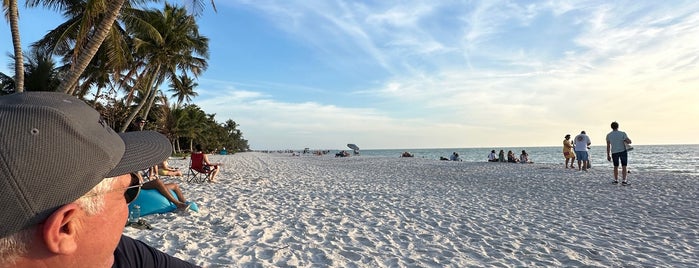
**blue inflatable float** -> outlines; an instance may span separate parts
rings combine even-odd
[[[164,213],[171,212],[177,209],[175,205],[169,201],[155,189],[142,189],[137,197],[133,202],[129,204],[129,211],[131,211],[135,205],[140,206],[140,216],[143,216],[158,213]],[[193,202],[188,202],[191,204],[190,209],[196,212],[200,211],[199,210],[197,204]],[[171,190],[172,195],[176,196],[175,192]]]

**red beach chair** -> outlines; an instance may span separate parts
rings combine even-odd
[[[190,159],[190,164],[188,174],[188,182],[197,182],[199,183],[206,182],[209,178],[214,169],[219,168],[216,166],[209,166],[204,164],[203,157],[204,157],[203,153],[192,153]]]

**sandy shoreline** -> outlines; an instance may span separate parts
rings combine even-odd
[[[226,164],[217,184],[180,184],[189,199],[199,203],[200,213],[148,215],[144,218],[154,226],[154,230],[125,229],[125,234],[144,241],[166,252],[200,265],[210,267],[330,266],[341,267],[584,266],[616,266],[689,267],[699,262],[699,181],[688,175],[655,173],[631,174],[631,186],[612,185],[609,168],[594,168],[586,174],[547,164],[468,163],[406,158],[386,158],[314,156],[292,157],[286,154],[243,153],[230,156],[211,155],[211,159]],[[171,165],[186,168],[189,160],[170,160]]]

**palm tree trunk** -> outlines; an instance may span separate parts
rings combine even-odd
[[[24,64],[20,36],[19,25],[19,15],[17,3],[17,0],[9,0],[8,7],[9,16],[12,38],[14,52],[15,66],[15,92],[24,92]]]
[[[125,132],[128,127],[131,123],[132,121],[145,105],[148,101],[148,97],[144,97],[142,101],[138,105],[131,113],[127,119],[122,126],[119,132]],[[145,92],[144,96],[150,96],[153,92],[152,93],[154,87],[153,86],[155,78],[151,75],[148,81],[149,81],[145,86],[144,88],[149,89]],[[160,69],[160,65],[158,65],[154,73],[158,73]]]
[[[161,84],[161,80],[159,77],[158,80],[155,84],[154,82],[151,90],[151,94],[152,94],[149,99],[148,104],[144,113],[144,118],[147,118],[151,109],[152,109],[155,100],[160,90],[156,89],[157,85]]]
[[[86,49],[81,51],[77,56],[77,60],[74,60],[71,65],[71,68],[66,78],[59,86],[58,90],[71,95],[74,94],[75,87],[80,77],[92,59],[107,36],[118,16],[126,0],[111,0],[109,2],[108,13],[105,14],[104,19],[100,21],[95,30],[94,35],[85,37],[88,39]]]

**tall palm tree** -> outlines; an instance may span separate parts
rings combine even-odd
[[[20,35],[19,26],[19,13],[17,4],[17,0],[3,0],[3,10],[10,24],[13,45],[14,55],[15,63],[14,61],[15,73],[15,92],[24,92],[24,61],[22,52]]]
[[[66,64],[67,74],[76,68],[75,62],[77,58],[81,57],[82,49],[87,46],[84,36],[91,36],[93,29],[92,23],[105,20],[105,7],[108,3],[101,0],[59,0],[45,1],[33,0],[28,4],[35,5],[43,4],[43,5],[60,9],[66,21],[60,24],[54,29],[50,31],[41,39],[33,44],[63,57]],[[71,88],[72,92],[77,92],[79,97],[83,97],[91,86],[98,86],[98,90],[107,85],[104,77],[110,73],[119,74],[119,70],[125,69],[130,61],[130,51],[128,47],[128,36],[115,20],[113,21],[102,42],[85,66],[86,74],[82,72],[78,79],[83,78],[82,85],[76,88]],[[132,1],[124,3],[124,8],[129,8]],[[62,87],[61,91],[66,91]]]
[[[124,19],[127,31],[133,34],[134,56],[144,63],[143,71],[148,79],[140,79],[147,83],[143,85],[149,100],[145,103],[140,103],[127,120],[129,124],[146,104],[147,105],[143,116],[147,116],[157,96],[157,87],[167,80],[177,76],[177,72],[190,73],[196,76],[205,70],[208,65],[206,61],[208,57],[208,38],[199,35],[198,26],[193,16],[188,14],[184,8],[176,7],[166,3],[163,11],[154,9],[142,11],[134,10],[132,14]],[[128,127],[128,123],[122,126],[123,131]]]
[[[147,2],[149,0],[86,0],[87,8],[84,14],[85,18],[80,25],[79,33],[76,37],[76,41],[69,71],[59,87],[59,90],[72,95],[75,91],[75,87],[82,74],[110,32],[114,23],[125,5]],[[27,5],[31,7],[39,5],[43,5],[54,8],[61,9],[78,0],[27,0]],[[194,6],[201,7],[201,0],[191,0]],[[14,10],[16,10],[16,0],[3,0],[10,1],[10,11],[12,11],[12,3],[14,3]],[[215,3],[211,0],[212,5]]]
[[[198,83],[197,83],[185,73],[179,76],[173,77],[170,84],[170,88],[174,93],[170,96],[177,99],[176,107],[180,107],[185,101],[188,103],[192,101],[192,97],[198,96],[198,93],[194,91],[194,88],[198,86]]]

